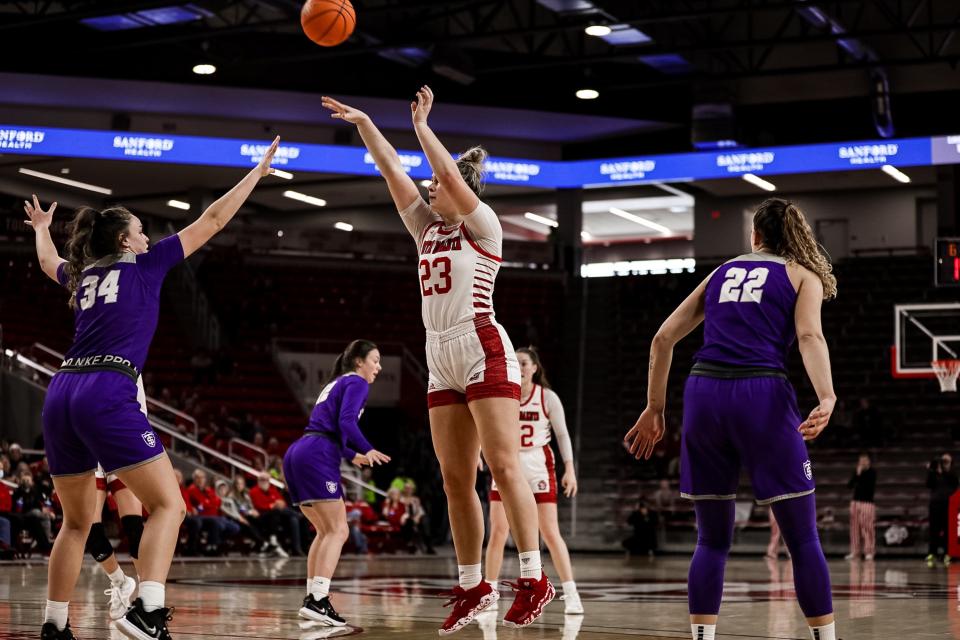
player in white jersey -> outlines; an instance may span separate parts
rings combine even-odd
[[[439,631],[443,636],[464,628],[481,611],[497,601],[499,593],[482,580],[481,563],[484,525],[482,509],[475,485],[481,450],[498,484],[520,554],[521,577],[514,586],[517,596],[503,622],[508,626],[525,626],[537,619],[555,591],[541,571],[536,503],[520,467],[518,442],[520,381],[519,366],[510,340],[495,319],[492,299],[494,284],[501,260],[502,228],[494,211],[480,200],[484,151],[476,146],[455,161],[426,123],[434,101],[431,89],[423,86],[410,106],[415,131],[433,172],[428,203],[405,171],[395,150],[365,113],[324,96],[323,104],[335,118],[354,124],[385,180],[401,218],[417,243],[424,326],[427,331],[427,359],[429,367],[428,401],[433,442],[442,471],[460,576],[459,585],[450,593],[453,610]]]
[[[522,375],[519,437],[521,466],[526,480],[534,493],[537,504],[540,530],[563,585],[566,614],[583,614],[583,609],[575,583],[568,549],[560,534],[557,510],[557,486],[554,455],[550,446],[551,434],[555,435],[564,465],[564,472],[561,483],[566,497],[574,497],[578,491],[571,442],[566,424],[564,410],[558,395],[551,389],[538,353],[532,346],[516,350]],[[486,553],[486,577],[491,584],[497,584],[509,527],[497,485],[494,480],[490,496],[490,533]]]

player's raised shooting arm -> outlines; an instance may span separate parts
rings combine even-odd
[[[417,186],[404,170],[397,152],[376,126],[368,115],[361,111],[327,96],[322,96],[322,106],[332,111],[331,117],[342,120],[355,125],[375,164],[386,181],[392,198],[398,211],[403,211],[421,196]]]
[[[677,308],[661,326],[651,342],[648,377],[648,407],[663,412],[666,400],[666,388],[671,365],[674,345],[696,328],[704,320],[704,308],[705,292],[711,273]]]
[[[417,94],[417,101],[410,104],[416,134],[437,181],[445,188],[459,211],[465,213],[473,212],[477,209],[479,198],[463,179],[456,162],[427,123],[427,118],[432,107],[434,97],[431,89],[425,85]]]
[[[246,175],[238,184],[208,207],[198,219],[181,231],[179,235],[185,259],[203,246],[231,220],[255,188],[261,178],[273,172],[270,165],[281,139],[277,135],[257,166]]]
[[[807,375],[810,379],[819,400],[835,400],[828,346],[822,331],[821,310],[823,299],[823,286],[819,278],[811,272],[806,272],[802,280],[797,295],[795,311],[795,324],[799,348]]]

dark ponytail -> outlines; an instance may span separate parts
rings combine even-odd
[[[519,354],[523,353],[529,356],[533,364],[537,367],[537,371],[532,375],[532,382],[548,389],[551,387],[546,375],[545,370],[538,352],[533,346],[518,348],[515,353]]]
[[[811,228],[799,208],[791,202],[778,198],[768,198],[758,208],[753,219],[754,228],[760,236],[764,248],[772,253],[808,269],[817,275],[823,286],[825,299],[834,298],[837,294],[837,279],[832,273],[832,266],[828,257],[819,245]]]
[[[116,255],[122,253],[122,243],[127,232],[132,215],[126,208],[117,206],[108,208],[101,211],[88,207],[79,208],[68,228],[69,236],[65,249],[67,263],[66,267],[69,278],[67,287],[71,294],[69,304],[72,309],[76,309],[76,293],[82,271],[89,264],[109,255]]]
[[[357,339],[348,344],[344,351],[338,355],[333,367],[330,378],[332,380],[342,375],[356,371],[356,359],[364,360],[370,352],[378,348],[376,344],[370,341],[362,339]]]

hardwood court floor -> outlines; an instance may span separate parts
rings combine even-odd
[[[334,581],[334,603],[351,626],[337,632],[323,627],[301,628],[296,613],[305,591],[302,559],[280,560],[236,559],[174,563],[166,600],[177,608],[170,628],[175,639],[192,640],[200,638],[317,640],[329,637],[361,636],[370,640],[385,638],[421,639],[438,638],[436,628],[447,613],[437,592],[450,588],[457,568],[453,557],[345,557]],[[573,558],[587,615],[564,617],[562,601],[554,601],[538,623],[522,631],[508,630],[497,623],[513,598],[505,591],[498,616],[487,614],[456,636],[465,640],[523,639],[592,640],[619,638],[690,638],[686,615],[686,557],[626,560],[622,557],[585,555]],[[927,569],[919,559],[867,562],[831,561],[839,635],[845,639],[905,640],[960,637],[960,567]],[[809,637],[793,596],[790,563],[738,557],[730,559],[718,637],[729,639],[804,639]],[[38,638],[45,593],[46,567],[44,560],[18,564],[0,564],[0,640]],[[104,574],[87,561],[71,609],[72,627],[80,640],[120,638],[108,625]],[[512,574],[516,569],[516,560],[505,568]]]

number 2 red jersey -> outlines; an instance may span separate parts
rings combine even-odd
[[[399,214],[419,246],[419,277],[422,300],[422,314],[425,328],[430,331],[441,332],[484,315],[493,320],[494,311],[492,300],[495,280],[500,266],[502,249],[502,228],[496,215],[490,207],[481,201],[473,212],[466,215],[461,223],[452,227],[446,227],[441,217],[432,211],[425,201],[419,197]]]

